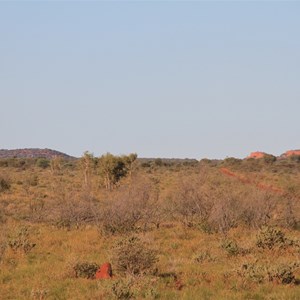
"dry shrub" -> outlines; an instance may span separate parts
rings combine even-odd
[[[45,204],[46,217],[46,221],[50,222],[56,225],[56,226],[69,229],[73,227],[79,228],[82,225],[96,223],[99,206],[98,201],[87,194],[74,191],[65,191],[62,197],[57,198],[53,199],[49,199]]]
[[[266,191],[262,191],[255,189],[248,189],[242,202],[241,201],[242,208],[242,212],[241,219],[244,224],[251,228],[259,228],[268,224],[272,221],[272,217],[278,204],[278,197]]]
[[[180,178],[178,186],[174,191],[173,196],[172,209],[174,218],[182,223],[185,227],[197,227],[207,232],[217,231],[218,232],[227,233],[230,229],[242,224],[252,228],[257,228],[268,223],[274,214],[277,204],[277,197],[266,191],[260,191],[255,188],[247,186],[241,183],[221,178],[216,174],[208,174],[204,171],[184,179]]]
[[[125,187],[117,192],[115,198],[107,200],[99,213],[99,229],[102,234],[107,235],[121,234],[131,232],[138,230],[147,230],[152,224],[158,227],[162,216],[158,201],[159,201],[158,192],[154,184],[148,181],[140,181],[134,182],[129,186]]]
[[[185,227],[197,227],[207,232],[221,232],[226,234],[230,229],[242,224],[252,228],[259,228],[270,223],[274,218],[278,205],[278,196],[267,191],[257,190],[259,188],[246,185],[240,182],[234,181],[220,177],[216,173],[208,174],[205,170],[197,174],[184,178],[180,178],[177,187],[174,191],[172,197],[172,209],[174,218],[182,223]]]
[[[240,214],[240,199],[233,195],[225,194],[225,192],[223,196],[215,200],[211,213],[209,217],[209,221],[211,225],[215,231],[224,233],[228,232],[232,228],[237,227]]]
[[[205,184],[206,180],[206,173],[202,173],[198,176],[184,179],[184,180],[180,178],[177,189],[174,190],[173,197],[172,209],[173,217],[187,227],[197,227],[209,230],[208,221],[209,216],[210,216],[213,204],[211,195],[208,188]]]

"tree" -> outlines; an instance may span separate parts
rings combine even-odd
[[[80,164],[83,170],[84,174],[84,183],[86,187],[88,187],[90,183],[90,178],[92,169],[95,167],[95,159],[93,154],[88,152],[89,151],[85,151],[83,155],[80,160]]]
[[[107,190],[111,190],[114,188],[121,178],[125,177],[128,173],[131,174],[133,166],[134,161],[136,160],[137,156],[136,154],[129,154],[128,156],[122,155],[124,156],[115,156],[109,153],[101,156],[98,161],[101,179],[102,179],[102,183]]]

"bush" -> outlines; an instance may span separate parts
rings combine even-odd
[[[5,231],[2,226],[0,233],[0,262],[1,262],[4,256],[7,246],[7,237],[5,233]]]
[[[274,269],[273,270],[270,274],[269,277],[269,281],[278,281],[283,284],[290,284],[295,282],[295,277],[293,273],[296,268],[298,268],[298,264],[295,264],[291,265],[281,265]]]
[[[290,240],[286,238],[284,233],[278,229],[272,227],[266,226],[265,226],[258,232],[256,243],[257,247],[264,249],[272,249],[276,247],[280,247],[281,248],[294,243]]]
[[[185,227],[196,227],[202,230],[206,229],[211,232],[212,228],[208,222],[208,219],[211,213],[212,208],[213,204],[211,200],[207,195],[207,191],[205,185],[204,187],[206,176],[205,172],[195,180],[184,181],[179,183],[178,188],[174,192],[172,213],[173,212],[175,218],[181,222]]]
[[[221,248],[225,250],[229,256],[235,256],[241,253],[241,249],[239,248],[237,244],[234,240],[226,239],[224,240],[223,240],[221,244]]]
[[[237,274],[243,278],[250,280],[256,283],[263,283],[266,279],[268,272],[267,268],[265,266],[261,265],[259,265],[255,262],[256,263],[249,263],[243,264],[241,270],[238,270]]]
[[[99,268],[99,265],[95,263],[83,262],[79,262],[81,263],[78,263],[73,267],[75,272],[75,276],[89,279],[94,278],[96,273]]]
[[[243,265],[241,270],[237,272],[241,277],[245,278],[257,283],[271,282],[275,282],[283,284],[290,284],[295,283],[295,275],[292,273],[299,267],[299,263],[287,264],[283,264],[278,266],[264,265],[257,264],[257,262],[252,263],[248,263]]]
[[[47,159],[43,158],[39,158],[36,163],[37,166],[43,169],[45,169],[49,167],[50,165],[50,161]]]
[[[17,251],[19,250],[25,252],[23,253],[27,253],[31,251],[36,245],[36,244],[31,242],[29,239],[30,232],[28,227],[24,226],[17,229],[13,233],[9,235],[8,241],[8,245],[13,251]]]
[[[107,201],[99,214],[99,231],[104,235],[126,234],[140,230],[147,230],[152,225],[159,227],[162,216],[161,208],[158,202],[159,200],[158,193],[154,182],[144,182],[139,179],[134,178],[135,181],[128,187],[121,188],[116,195],[115,199],[110,199]]]
[[[11,186],[9,180],[2,177],[0,177],[0,192],[3,192],[9,190]]]
[[[138,237],[133,236],[128,238],[124,238],[118,241],[113,248],[113,261],[118,271],[132,275],[142,275],[148,273],[153,267],[158,260],[157,253],[153,250],[148,248]]]
[[[122,279],[114,282],[111,287],[111,291],[115,298],[118,299],[123,300],[132,299],[134,296],[134,294],[132,290],[132,281],[130,280],[122,280]]]
[[[195,261],[193,262],[201,263],[206,262],[210,262],[215,261],[215,258],[211,255],[210,251],[206,250],[204,251],[202,251],[196,254],[193,259]]]

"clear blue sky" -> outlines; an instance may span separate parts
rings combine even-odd
[[[98,156],[106,152],[117,154],[136,152],[141,157],[157,157],[224,158],[228,156],[245,157],[249,152],[259,150],[279,155],[286,150],[300,148],[300,2],[125,2],[55,2],[0,2],[0,147],[8,149],[30,147],[51,148],[79,157],[86,149]]]

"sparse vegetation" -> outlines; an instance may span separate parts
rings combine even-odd
[[[269,298],[300,299],[299,289],[286,289],[284,285],[297,285],[300,278],[299,266],[300,178],[300,165],[296,159],[254,159],[240,160],[229,158],[224,161],[204,160],[138,159],[136,155],[120,156],[108,155],[98,158],[87,152],[81,160],[65,160],[61,157],[47,158],[8,158],[0,160],[0,265],[1,298],[6,299],[193,299],[264,299],[267,291]],[[113,270],[113,279],[94,280],[95,272],[104,262],[110,262]],[[111,177],[107,181],[107,169]]]

